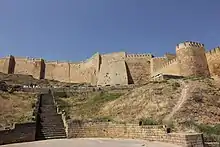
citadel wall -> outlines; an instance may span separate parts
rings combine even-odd
[[[162,74],[171,75],[179,76],[181,75],[179,62],[178,62],[176,58],[173,58],[175,59],[169,61],[162,65],[162,67],[156,71],[152,73],[152,77],[162,73]]]
[[[40,59],[34,59],[18,57],[14,57],[15,65],[14,70],[14,74],[15,74],[32,75],[34,78],[39,79],[42,77],[42,67],[41,69],[42,63],[40,62],[44,62]]]
[[[182,76],[193,76],[191,75],[198,76],[210,76],[207,60],[205,55],[205,51],[204,44],[199,43],[195,42],[191,42],[187,41],[188,42],[181,43],[176,46],[176,51],[177,59],[180,65],[180,71]]]
[[[128,77],[128,83],[131,84],[143,84],[147,82],[149,80],[150,76],[150,60],[154,57],[150,54],[126,54],[126,58],[125,59],[127,71]]]
[[[1,58],[0,61],[0,72],[5,73],[7,73],[8,75],[9,63],[10,63],[9,60],[10,62],[9,57],[4,57],[6,58]]]
[[[92,57],[84,62],[78,63],[71,63],[70,66],[70,82],[73,83],[91,83],[92,85],[96,85],[98,78],[98,74],[100,67],[100,54],[97,53]]]
[[[159,70],[161,69],[164,64],[168,62],[168,58],[164,57],[154,57],[156,58],[152,58],[150,62],[151,62],[151,66],[150,64],[151,70],[151,76],[152,76],[156,75]]]
[[[70,72],[69,63],[67,62],[60,62],[56,61],[54,62],[45,62],[45,79],[54,80],[60,81],[63,82],[69,82]]]
[[[126,65],[124,60],[126,56],[125,52],[117,52],[119,53],[115,53],[109,54],[101,55],[101,59],[100,72],[99,70],[97,85],[116,85],[118,84],[123,85],[127,85],[128,83],[128,77],[127,72]]]
[[[220,76],[220,47],[217,47],[213,49],[207,52],[206,51],[206,56],[208,64],[209,69],[211,76],[216,76],[214,75]]]
[[[40,79],[44,79],[55,80],[63,82],[80,83],[89,83],[93,85],[116,85],[139,84],[143,84],[147,82],[150,78],[159,74],[175,75],[184,76],[201,75],[203,76],[216,75],[220,76],[220,46],[210,51],[205,53],[204,45],[196,42],[188,42],[181,43],[176,46],[176,54],[165,54],[164,57],[154,57],[150,54],[127,54],[124,52],[119,52],[101,55],[97,53],[87,60],[82,62],[74,63],[67,62],[49,61],[45,61],[42,59],[20,58],[11,56],[0,59],[0,72],[7,73],[22,74],[27,75],[31,75],[35,78]]]
[[[164,55],[168,60],[172,60],[176,58],[176,54],[167,53]]]

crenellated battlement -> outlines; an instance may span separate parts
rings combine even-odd
[[[151,59],[156,60],[167,60],[167,58],[165,57],[154,57]]]
[[[206,55],[213,55],[217,53],[220,53],[220,46],[217,47],[213,49],[211,49],[211,50],[206,52]]]
[[[177,62],[177,58],[173,59],[164,64],[163,64],[161,68],[165,68],[174,63],[175,62]],[[159,70],[160,70],[160,69],[159,68]]]
[[[177,62],[177,58],[170,60],[165,63],[161,65],[161,67],[154,70],[154,72],[157,72],[164,68],[166,68],[170,66],[172,64],[176,62]]]
[[[16,60],[30,62],[38,62],[45,61],[41,58],[34,58],[26,57],[22,57],[14,56],[10,55],[9,57],[8,55],[8,58],[12,57]]]
[[[126,58],[150,58],[148,57],[152,58],[154,56],[151,54],[126,54]]]
[[[209,76],[209,73],[214,74],[220,74],[220,47],[217,47],[205,53],[205,49],[204,44],[196,42],[190,41],[184,41],[186,42],[179,43],[176,47],[176,54],[167,53],[161,57],[154,57],[151,53],[143,54],[128,54],[124,51],[104,54],[97,53],[90,57],[82,61],[77,62],[67,61],[48,61],[40,58],[20,57],[15,57],[11,55],[0,59],[0,72],[9,73],[20,74],[33,75],[33,77],[43,79],[41,78],[56,80],[66,82],[91,83],[95,85],[99,82],[103,83],[103,85],[114,84],[138,84],[147,82],[154,75],[162,73],[162,74],[175,75],[187,76],[196,75]]]
[[[197,42],[189,41],[185,41],[187,42],[182,42],[184,43],[177,44],[176,48],[177,50],[180,49],[184,48],[191,47],[204,48],[204,44],[202,44]]]

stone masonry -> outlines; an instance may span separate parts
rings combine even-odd
[[[42,59],[37,59],[17,57],[11,56],[0,58],[0,72],[8,74],[18,74],[31,75],[37,79],[44,79],[55,80],[63,82],[78,83],[88,83],[94,85],[106,86],[107,85],[116,85],[139,84],[143,84],[159,74],[173,75],[178,76],[207,76],[205,77],[214,76],[220,76],[220,47],[215,48],[207,52],[206,53],[204,44],[196,42],[188,41],[181,43],[176,46],[176,54],[165,54],[164,57],[155,57],[150,54],[128,54],[124,52],[118,52],[107,54],[100,55],[99,53],[94,54],[92,57],[85,61],[80,62],[76,63],[72,62],[50,61],[46,61]]]

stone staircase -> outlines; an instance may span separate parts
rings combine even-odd
[[[36,136],[36,140],[52,139],[65,138],[66,138],[66,135],[64,126],[61,114],[58,114],[56,110],[56,107],[54,103],[53,98],[51,94],[41,94],[39,107],[38,114],[38,124]]]

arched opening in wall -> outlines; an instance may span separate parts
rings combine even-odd
[[[128,84],[134,84],[134,82],[129,69],[127,63],[125,61],[126,68],[128,79]]]

